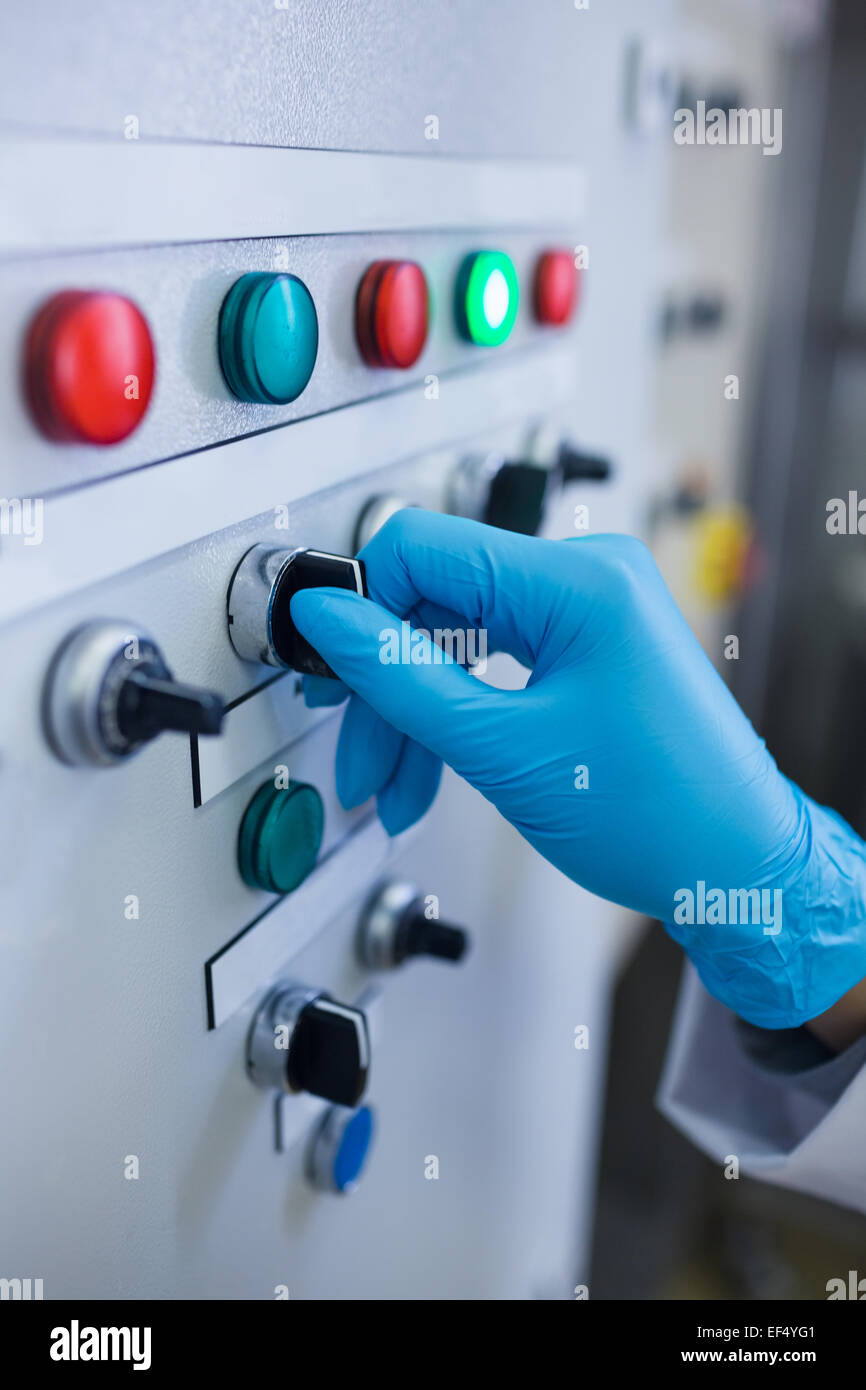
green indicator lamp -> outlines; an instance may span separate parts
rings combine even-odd
[[[220,363],[227,385],[238,399],[253,403],[279,405],[292,402],[303,392],[312,374],[318,350],[318,321],[315,306],[308,288],[298,277],[286,273],[253,272],[244,275],[230,288],[221,307],[218,330],[218,346]]]
[[[285,788],[277,788],[272,780],[261,786],[247,807],[241,822],[238,841],[238,866],[242,877],[249,886],[280,894],[289,893],[299,886],[315,866],[322,839],[324,826],[324,810],[321,796],[314,787],[306,783],[292,782]]]
[[[482,346],[495,346],[504,342],[510,334],[517,316],[519,297],[519,285],[516,271],[512,261],[505,253],[497,251],[480,251],[468,254],[462,262],[458,275],[456,294],[456,313],[458,330],[466,340]]]

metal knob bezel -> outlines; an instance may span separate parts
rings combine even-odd
[[[42,720],[47,741],[57,757],[68,765],[112,766],[124,761],[140,749],[147,740],[131,741],[120,730],[115,715],[119,689],[129,674],[129,662],[169,680],[171,674],[153,638],[141,628],[115,620],[91,620],[71,632],[55,653],[43,687]],[[125,654],[133,642],[138,655],[131,658]]]

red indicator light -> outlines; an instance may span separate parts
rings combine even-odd
[[[536,318],[542,324],[561,326],[570,320],[574,312],[578,298],[579,283],[572,252],[567,250],[550,250],[540,255],[536,267],[534,289],[534,302]]]
[[[426,278],[421,267],[412,261],[376,261],[367,269],[359,284],[356,301],[356,332],[359,349],[364,360],[369,366],[404,369],[411,367],[420,356],[427,338],[429,314],[429,296]]]
[[[26,391],[35,421],[44,434],[56,441],[107,445],[119,442],[132,433],[145,415],[153,388],[155,364],[154,348],[147,321],[132,300],[111,292],[67,290],[55,295],[42,306],[29,326],[25,350]]]

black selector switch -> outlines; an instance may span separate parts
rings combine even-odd
[[[364,1017],[358,1010],[349,1009],[321,996],[306,1006],[299,1016],[287,1061],[287,1080],[292,1091],[304,1091],[346,1106],[355,1106],[365,1090],[369,1048]]]
[[[557,464],[563,481],[567,483],[582,480],[603,482],[609,479],[612,472],[612,465],[609,458],[581,451],[568,443],[563,443],[559,448]]]
[[[303,548],[287,550],[259,544],[244,555],[232,579],[228,595],[228,621],[230,638],[238,656],[280,667],[288,667],[302,673],[334,677],[334,673],[315,648],[296,628],[291,617],[290,605],[293,595],[303,589],[322,587],[341,587],[366,597],[367,589],[363,562],[354,558]]]
[[[106,765],[121,762],[165,730],[210,735],[219,734],[224,716],[224,700],[215,692],[176,681],[154,639],[134,626],[108,620],[89,622],[73,632],[55,653],[46,681],[43,696],[43,721],[48,739],[57,756],[67,763]]]
[[[252,1080],[260,1087],[296,1093],[307,1092],[343,1106],[356,1106],[366,1089],[370,1060],[370,1044],[366,1017],[360,1009],[338,1003],[324,992],[294,983],[282,983],[265,998],[255,1015],[248,1040],[247,1069]]]
[[[484,455],[469,455],[460,461],[449,480],[447,497],[448,509],[454,514],[471,518],[506,529],[533,535],[540,525],[549,482],[549,470],[530,460],[510,460],[497,452]]]
[[[121,736],[132,743],[140,743],[151,739],[164,730],[212,735],[220,732],[224,710],[223,700],[217,694],[171,680],[166,672],[158,676],[137,670],[124,680],[118,693],[116,719]]]
[[[524,461],[504,461],[492,476],[482,517],[487,524],[524,534],[536,534],[542,522],[550,475],[546,468]]]
[[[361,915],[357,936],[358,954],[362,964],[371,969],[381,970],[396,968],[412,957],[425,956],[456,963],[462,960],[469,947],[469,935],[463,928],[428,916],[428,904],[413,884],[393,879],[378,887],[367,903]]]
[[[604,482],[611,476],[612,464],[606,457],[578,449],[549,428],[535,429],[527,439],[525,449],[517,459],[494,453],[469,456],[460,461],[449,482],[448,503],[450,511],[505,529],[529,535],[538,534],[546,508],[566,484],[579,481]]]

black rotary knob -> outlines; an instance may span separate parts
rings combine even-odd
[[[358,559],[300,547],[289,551],[260,544],[251,548],[242,558],[232,578],[228,594],[227,615],[230,640],[237,654],[246,660],[263,662],[279,667],[289,667],[301,673],[334,677],[334,673],[316,650],[296,628],[291,617],[291,599],[299,590],[321,587],[339,587],[366,597],[367,593],[364,564]]]
[[[550,479],[550,472],[544,467],[526,461],[505,461],[491,479],[483,519],[487,524],[523,534],[534,535],[540,527],[543,518],[546,493]]]
[[[366,1089],[370,1063],[370,1043],[366,1017],[360,1009],[337,1002],[322,991],[292,982],[284,982],[269,993],[256,1011],[248,1039],[247,1070],[252,1080],[262,1088],[309,1093],[343,1106],[355,1107]]]
[[[307,1092],[344,1106],[354,1107],[364,1093],[369,1065],[369,1042],[365,1017],[361,1011],[335,1002],[324,996],[319,996],[301,1011],[294,1029],[287,1057],[287,1078],[290,1090]]]
[[[372,969],[389,969],[399,966],[412,957],[425,956],[456,963],[464,957],[471,941],[465,929],[429,915],[430,905],[411,884],[394,879],[376,889],[362,913],[358,930],[358,952],[362,963]]]
[[[491,479],[483,519],[489,524],[524,534],[536,534],[541,527],[546,504],[559,483],[570,483],[580,481],[605,482],[611,475],[612,465],[607,457],[583,451],[564,441],[557,450],[555,466],[553,470],[542,463],[525,460],[505,461]]]

